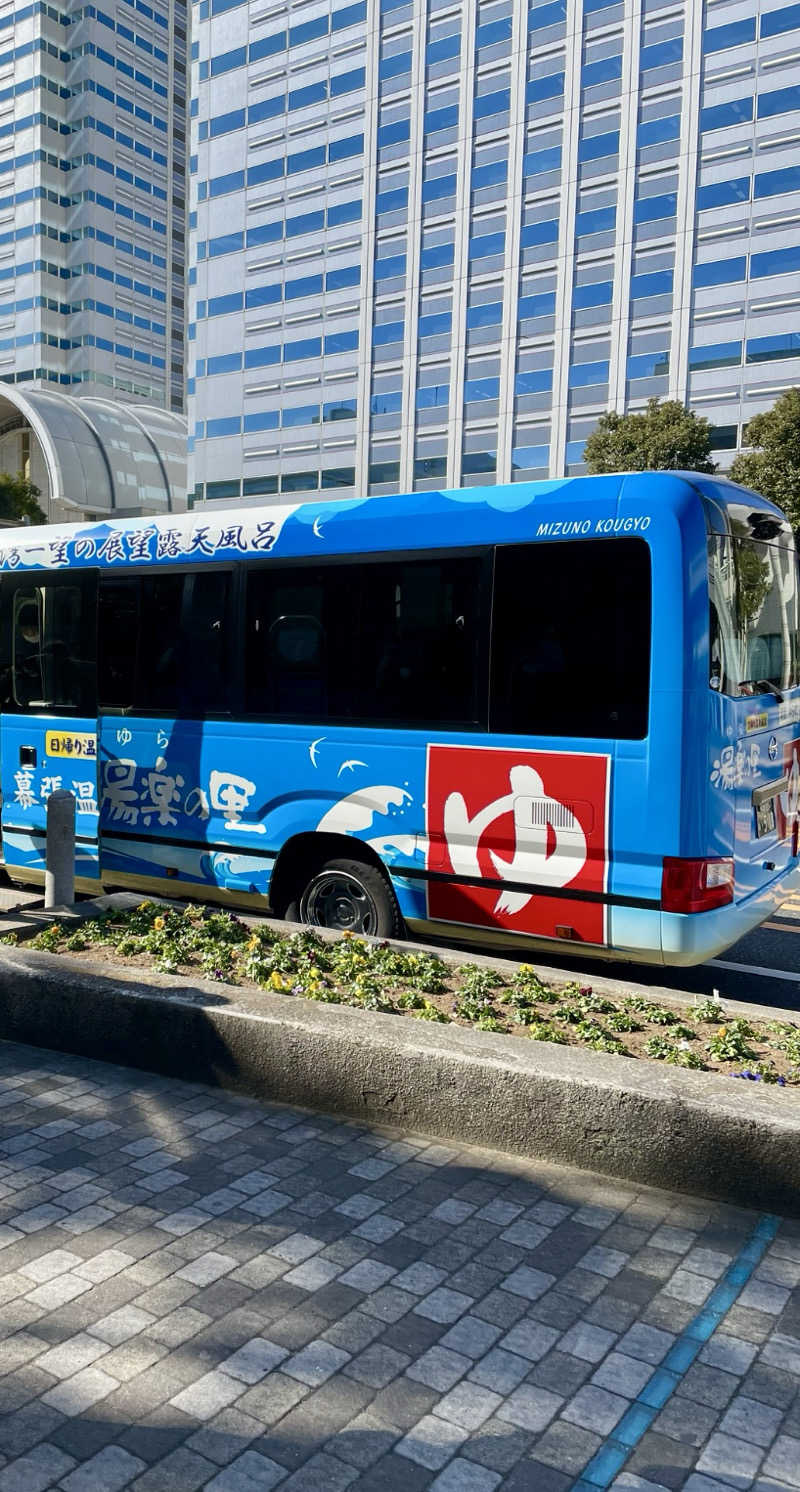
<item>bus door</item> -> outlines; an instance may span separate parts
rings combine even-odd
[[[0,626],[2,670],[2,715],[0,719],[0,788],[2,792],[2,845],[5,867],[13,880],[40,882],[45,866],[47,798],[58,789],[69,790],[76,796],[76,838],[75,877],[79,889],[98,890],[98,788],[96,683],[96,571],[51,572],[29,572],[3,576],[0,588]]]

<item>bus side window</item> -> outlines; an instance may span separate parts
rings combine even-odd
[[[445,556],[432,560],[389,561],[363,566],[362,633],[364,654],[359,715],[389,724],[472,727],[485,724],[482,702],[486,695],[480,644],[483,558],[474,556]]]
[[[27,707],[44,700],[44,671],[42,649],[42,614],[40,609],[41,595],[36,587],[16,592],[14,599],[13,656],[12,666],[13,678],[13,699],[18,706]]]
[[[649,550],[644,540],[621,538],[503,546],[496,553],[491,700],[491,729],[510,733],[585,738],[640,739],[647,735],[651,614]]]
[[[82,708],[91,692],[93,669],[84,652],[82,629],[82,596],[79,586],[61,583],[40,586],[34,585],[21,587],[15,591],[13,601],[12,661],[12,695],[14,705],[21,709]]]
[[[120,577],[101,574],[98,595],[98,695],[100,706],[105,709],[123,711],[132,708],[135,698],[137,647],[139,632],[139,608],[140,582],[138,577]]]
[[[247,634],[246,671],[247,709],[254,714],[286,716],[318,722],[359,719],[367,724],[484,727],[485,669],[481,638],[488,629],[479,617],[483,594],[484,556],[445,556],[431,560],[386,560],[288,568],[253,568],[247,576]]]
[[[98,671],[100,702],[105,709],[153,710],[168,716],[200,717],[229,710],[230,671],[228,661],[230,572],[214,571],[180,574],[101,577],[99,594]]]
[[[329,650],[327,637],[329,617],[334,628],[342,623],[337,617],[332,593],[341,572],[338,567],[324,572],[303,568],[296,571],[254,570],[247,577],[246,707],[252,713],[325,720],[331,712],[328,685]]]
[[[181,616],[185,576],[181,574],[144,575],[141,580],[140,625],[138,663],[135,704],[137,708],[174,716],[179,713],[179,659],[181,647]]]
[[[229,665],[230,605],[231,572],[207,569],[186,576],[186,596],[182,629],[183,645],[179,668],[180,713],[190,718],[200,718],[209,714],[226,713],[230,710],[231,670]]]
[[[270,624],[267,635],[267,659],[274,708],[281,713],[324,718],[328,713],[325,632],[319,619],[312,615],[290,614],[277,617]]]

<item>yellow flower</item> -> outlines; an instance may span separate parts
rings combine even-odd
[[[277,991],[282,991],[285,987],[283,979],[280,973],[274,970],[270,977],[270,986]]]
[[[162,916],[156,916],[153,923],[153,928],[156,930],[163,930],[165,926],[165,918]]]
[[[254,934],[248,941],[246,946],[248,951],[255,951],[259,945],[259,938]]]
[[[348,940],[353,938],[353,933],[348,930],[344,930],[341,935],[343,940]]]
[[[727,1029],[725,1026],[721,1026],[718,1030],[717,1035],[724,1038],[727,1034]]]

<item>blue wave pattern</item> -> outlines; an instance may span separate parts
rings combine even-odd
[[[414,533],[420,503],[407,495],[303,504],[297,508],[235,509],[220,517],[195,513],[72,526],[50,530],[20,529],[4,532],[0,546],[0,570],[56,568],[70,566],[109,568],[145,562],[168,565],[178,561],[233,560],[273,553],[287,557],[317,552],[340,554],[366,549],[373,551],[421,547]],[[523,537],[517,522],[535,503],[569,485],[571,513],[582,492],[596,513],[598,500],[615,504],[622,479],[614,476],[425,493],[424,542],[433,545],[457,538],[459,543],[488,541],[489,527],[494,532],[503,518],[512,520],[510,537]]]

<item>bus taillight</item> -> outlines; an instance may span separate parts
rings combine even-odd
[[[663,863],[662,886],[662,907],[664,911],[684,914],[706,911],[732,902],[734,894],[734,861],[728,858],[710,859],[695,859],[666,857]]]

